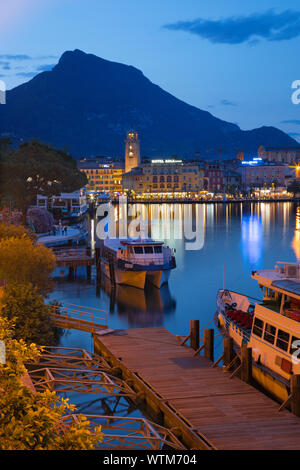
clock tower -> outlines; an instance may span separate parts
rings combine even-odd
[[[141,162],[140,153],[140,143],[138,137],[138,133],[134,131],[131,131],[127,132],[127,138],[125,141],[125,173],[129,172],[134,168],[139,166]]]

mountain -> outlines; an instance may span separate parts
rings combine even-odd
[[[142,154],[151,157],[176,155],[183,156],[192,156],[199,150],[203,156],[208,149],[215,151],[221,146],[228,155],[242,149],[247,152],[256,152],[259,145],[278,146],[300,146],[297,142],[286,134],[273,127],[265,127],[243,132],[237,125],[218,119],[211,114],[183,102],[154,84],[134,67],[112,62],[78,50],[64,52],[57,65],[50,71],[40,73],[29,81],[7,92],[6,105],[0,106],[0,135],[6,135],[27,140],[33,138],[52,144],[60,148],[67,148],[76,157],[103,155],[112,156],[124,156],[124,141],[127,130],[136,129],[140,134]]]

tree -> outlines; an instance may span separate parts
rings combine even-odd
[[[10,283],[15,283],[26,284],[30,283],[37,288],[39,293],[46,294],[51,290],[51,285],[50,274],[55,267],[56,258],[53,252],[42,245],[35,244],[25,235],[20,238],[8,238],[0,239],[0,279],[5,279]]]
[[[17,150],[12,149],[8,152],[1,153],[0,166],[0,187],[1,195],[8,195],[15,201],[18,207],[22,212],[24,225],[25,224],[27,211],[31,204],[36,202],[37,195],[41,195],[49,197],[60,194],[63,192],[72,192],[79,189],[87,184],[87,177],[77,167],[76,163],[69,154],[45,144],[35,141],[22,143]]]
[[[300,191],[300,183],[296,180],[294,180],[288,185],[287,190],[288,192],[293,194],[294,198]]]
[[[0,241],[5,239],[14,238],[22,239],[26,237],[30,238],[32,241],[36,241],[36,235],[28,229],[21,225],[17,225],[5,223],[0,223]]]
[[[89,430],[89,421],[84,417],[79,415],[77,421],[68,426],[63,426],[62,417],[73,412],[75,407],[69,404],[67,399],[62,399],[53,392],[47,391],[40,393],[35,393],[28,387],[26,379],[28,373],[23,363],[33,361],[39,354],[39,349],[33,344],[27,346],[23,340],[13,340],[13,324],[0,315],[0,340],[6,344],[6,363],[0,365],[0,450],[94,450],[103,437],[100,426]]]
[[[56,343],[57,336],[55,327],[50,317],[49,307],[44,302],[44,298],[39,294],[37,289],[31,284],[9,284],[4,288],[4,293],[1,299],[1,314],[10,321],[14,322],[14,333],[13,337],[18,340],[22,339],[29,344],[34,343],[52,345]]]

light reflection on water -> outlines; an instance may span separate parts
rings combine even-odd
[[[212,318],[216,309],[215,304],[216,295],[223,282],[223,265],[225,265],[225,284],[228,288],[260,298],[260,291],[255,281],[251,279],[251,270],[273,267],[276,261],[294,261],[300,258],[300,210],[292,203],[243,203],[225,205],[221,204],[197,205],[160,205],[140,206],[143,219],[156,221],[153,225],[153,238],[158,239],[165,233],[169,235],[165,241],[168,246],[176,249],[177,268],[171,272],[169,285],[160,290],[154,288],[144,291],[119,285],[113,292],[108,280],[104,278],[100,289],[96,286],[94,269],[92,283],[88,284],[84,279],[85,271],[79,271],[79,280],[71,283],[59,280],[51,297],[65,302],[105,309],[108,313],[108,323],[111,328],[126,328],[164,326],[175,334],[183,335],[188,332],[190,319],[200,319],[200,325],[205,326]],[[198,223],[200,249],[186,251],[186,240],[179,239],[178,233],[184,229],[184,216],[192,212],[193,216],[193,231]],[[61,340],[64,345],[91,348],[90,335],[79,332],[70,332]],[[169,213],[177,215],[180,223],[173,219],[168,223],[167,217]],[[119,218],[118,209],[114,208]],[[95,241],[92,235],[92,245]]]

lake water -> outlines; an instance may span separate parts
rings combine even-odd
[[[93,269],[91,283],[87,282],[84,270],[79,270],[77,281],[69,282],[60,270],[55,271],[56,283],[51,298],[64,302],[103,309],[108,313],[108,327],[116,329],[163,326],[174,334],[188,335],[190,320],[200,319],[200,328],[208,327],[216,329],[213,319],[216,309],[216,296],[218,289],[223,286],[223,266],[225,266],[225,286],[230,289],[247,294],[255,298],[261,298],[261,293],[256,281],[251,279],[251,271],[264,268],[272,268],[277,261],[288,261],[293,262],[300,259],[300,207],[292,203],[263,203],[256,203],[224,205],[220,204],[175,206],[170,205],[141,207],[140,211],[144,220],[157,221],[152,227],[153,238],[159,239],[164,236],[166,244],[175,249],[177,267],[172,271],[168,285],[161,289],[151,288],[144,291],[124,286],[117,286],[115,290],[111,289],[110,282],[102,276],[101,285],[97,287],[95,267]],[[118,416],[144,416],[143,412],[131,405],[124,399],[83,394],[67,394],[71,403],[76,404],[79,412],[102,414],[114,414]],[[74,330],[66,330],[60,342],[64,347],[82,348],[93,351],[91,334]],[[197,230],[198,245],[192,245],[193,250],[187,249],[187,240],[179,238],[178,234],[184,227],[184,219],[188,220],[190,215],[193,222],[192,230]],[[95,247],[97,221],[89,220],[91,245]],[[222,344],[222,336],[215,339],[216,357],[221,354]],[[174,223],[174,218],[168,223],[169,214],[179,214],[179,222]],[[184,232],[191,238],[189,226]],[[117,218],[121,214],[116,207]]]
[[[225,287],[260,299],[261,294],[256,281],[251,279],[251,271],[264,268],[272,268],[277,261],[295,261],[300,258],[300,207],[292,203],[273,203],[263,202],[258,203],[231,204],[183,205],[142,206],[141,211],[144,219],[152,220],[160,213],[157,224],[153,226],[152,237],[158,239],[161,234],[166,236],[165,243],[176,250],[177,267],[172,271],[168,285],[161,289],[151,288],[144,291],[120,285],[113,291],[109,281],[103,277],[100,288],[96,286],[96,273],[93,269],[91,283],[86,282],[84,270],[78,272],[78,281],[69,282],[58,278],[63,274],[56,272],[57,280],[51,298],[64,302],[103,309],[108,312],[108,324],[111,329],[163,326],[174,334],[183,335],[188,334],[190,320],[200,319],[200,327],[205,327],[213,318],[216,308],[216,293],[223,284],[223,266],[225,266]],[[197,223],[198,240],[197,249],[187,250],[187,240],[175,238],[174,231],[174,219],[166,228],[166,222],[170,213],[180,213],[180,224],[185,216],[192,216],[194,228]],[[68,331],[62,338],[61,343],[66,346],[93,349],[91,335],[82,332]],[[94,247],[96,221],[91,221],[91,242]]]

